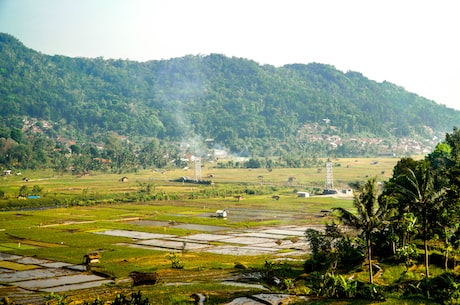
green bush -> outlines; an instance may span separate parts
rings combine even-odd
[[[132,293],[130,298],[122,294],[118,294],[115,299],[111,304],[114,305],[150,305],[148,298],[143,299],[142,295],[140,291],[136,292],[138,293]]]
[[[424,282],[428,283],[426,287],[427,297],[431,298],[437,302],[441,304],[460,304],[460,280],[459,276],[449,272],[442,274],[439,276],[432,278]]]
[[[362,299],[383,300],[383,294],[379,291],[378,286],[347,278],[344,275],[327,272],[328,273],[313,272],[307,281],[307,286],[310,290],[310,294],[321,297],[332,298],[357,298]]]
[[[407,281],[404,283],[399,285],[400,289],[403,291],[405,296],[416,297],[426,297],[433,300],[438,303],[443,304],[460,304],[460,276],[451,272],[447,272],[429,279],[424,278],[418,281]]]
[[[137,293],[132,293],[130,297],[127,296],[123,294],[118,294],[115,298],[110,304],[115,305],[150,305],[148,298],[144,298],[143,299],[142,294],[139,290]],[[83,305],[102,305],[105,303],[99,299],[96,299],[92,302],[84,302]]]
[[[171,262],[171,267],[174,269],[183,269],[184,267],[183,263],[180,260],[177,254],[175,253],[169,253],[167,257]]]

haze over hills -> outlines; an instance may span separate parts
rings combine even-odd
[[[103,142],[110,131],[138,143],[146,139],[175,142],[200,142],[200,147],[207,139],[234,152],[251,156],[266,156],[297,152],[321,154],[352,155],[403,152],[409,146],[429,148],[460,122],[460,112],[435,103],[389,82],[380,83],[370,80],[358,72],[343,73],[332,66],[316,63],[288,65],[278,68],[241,58],[230,58],[217,54],[140,62],[125,60],[105,60],[101,58],[75,58],[45,55],[28,48],[15,38],[7,34],[0,34],[0,93],[1,137],[8,138],[14,128],[19,128],[25,133],[39,131],[51,138],[69,138],[81,142]]]

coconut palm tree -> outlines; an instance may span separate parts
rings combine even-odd
[[[429,234],[437,218],[437,214],[441,207],[443,202],[443,198],[447,190],[446,188],[436,187],[434,176],[428,160],[421,160],[414,170],[408,168],[408,172],[405,176],[407,183],[398,185],[402,196],[399,200],[405,200],[409,205],[410,210],[420,219],[421,225],[419,226],[421,235],[424,243],[424,255],[425,273],[427,279],[429,276],[429,259],[428,244]]]
[[[373,283],[372,258],[372,250],[371,241],[372,233],[386,224],[389,217],[390,210],[385,201],[379,203],[379,190],[376,182],[376,178],[371,178],[362,186],[358,195],[355,195],[354,201],[354,205],[357,210],[357,213],[353,213],[343,208],[334,208],[334,211],[338,212],[338,216],[343,224],[361,231],[364,235],[367,249],[367,256],[369,268],[369,280],[372,285]]]

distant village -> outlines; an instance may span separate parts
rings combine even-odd
[[[439,141],[439,136],[430,131],[426,132],[431,135],[429,139],[413,138],[408,137],[404,138],[396,138],[391,139],[385,138],[359,137],[354,137],[340,136],[337,128],[333,125],[329,125],[330,119],[324,119],[322,123],[306,124],[298,131],[297,137],[298,141],[304,141],[307,143],[322,143],[328,145],[331,150],[338,149],[344,145],[350,148],[356,147],[366,151],[373,151],[380,156],[392,156],[397,157],[415,155],[422,155],[430,153]]]
[[[396,157],[429,154],[439,141],[439,137],[431,132],[431,138],[427,139],[403,138],[397,138],[389,139],[365,137],[353,137],[341,136],[337,127],[333,126],[329,119],[323,119],[321,122],[303,125],[298,131],[297,140],[306,144],[313,143],[318,143],[327,145],[330,150],[340,149],[344,144],[348,149],[357,148],[361,151],[373,152],[377,155],[382,156],[392,156]],[[52,124],[46,120],[28,119],[24,119],[22,132],[26,133],[46,133],[46,131],[53,128]],[[228,150],[215,148],[209,149],[215,144],[212,138],[204,139],[204,143],[208,150],[208,157],[220,159],[230,157],[232,153]],[[76,140],[67,138],[59,135],[55,137],[56,142],[62,144],[65,148],[77,144]],[[194,156],[188,153],[183,156],[184,161],[193,161]],[[90,143],[100,150],[104,149],[104,143]],[[123,141],[129,141],[128,137],[120,135],[117,136]]]

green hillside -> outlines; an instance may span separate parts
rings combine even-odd
[[[316,141],[317,137],[364,138],[378,138],[387,141],[385,152],[391,151],[401,138],[431,139],[435,136],[441,137],[460,121],[460,112],[435,103],[388,82],[379,83],[368,79],[358,72],[343,73],[332,66],[317,63],[288,65],[281,67],[262,65],[248,59],[230,58],[216,54],[143,62],[124,60],[106,60],[102,58],[75,58],[46,55],[27,48],[15,38],[6,34],[0,34],[0,108],[1,122],[0,137],[17,139],[18,128],[26,134],[36,122],[48,138],[69,138],[79,142],[103,142],[111,131],[128,138],[134,143],[141,143],[145,138],[171,142],[212,139],[213,143],[226,147],[233,152],[249,155],[269,155],[300,151],[327,153],[327,144]],[[360,150],[357,145],[341,140],[337,154],[361,154],[367,150]]]

